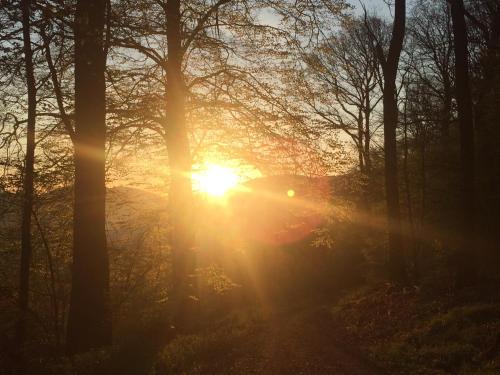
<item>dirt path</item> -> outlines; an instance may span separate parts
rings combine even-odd
[[[290,314],[277,314],[267,319],[255,337],[250,337],[235,347],[232,357],[232,363],[226,363],[224,367],[220,367],[213,373],[240,374],[300,374],[373,375],[383,374],[384,373],[359,354],[347,349],[337,336],[338,331],[328,311],[322,308]]]
[[[245,375],[249,374],[278,375],[324,374],[341,375],[380,375],[384,373],[361,354],[342,341],[339,328],[328,309],[320,307],[310,308],[300,309],[288,309],[277,312],[275,310],[255,320],[246,321],[244,329],[240,330],[229,323],[222,323],[221,326],[188,336],[179,336],[162,350],[153,340],[144,338],[140,344],[122,348],[111,363],[112,367],[103,368],[102,374],[130,374],[181,375]]]

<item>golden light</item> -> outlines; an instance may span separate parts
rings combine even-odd
[[[287,191],[287,195],[289,198],[293,198],[295,195],[295,191],[292,189],[291,189]]]
[[[209,164],[199,171],[193,173],[192,178],[193,176],[194,189],[215,197],[222,197],[230,190],[238,185],[240,178],[236,171],[230,168],[212,164]]]

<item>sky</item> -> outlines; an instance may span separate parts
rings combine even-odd
[[[347,0],[348,3],[355,7],[355,12],[359,12],[360,13],[362,12],[361,3],[365,4],[367,10],[372,11],[380,15],[390,16],[390,12],[387,6],[384,2],[383,0]]]

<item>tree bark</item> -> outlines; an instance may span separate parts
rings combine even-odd
[[[389,270],[391,279],[395,282],[406,282],[405,256],[403,250],[402,232],[400,206],[398,176],[397,142],[396,135],[396,130],[398,122],[398,109],[397,102],[396,81],[399,59],[403,44],[405,29],[405,0],[396,0],[395,5],[395,14],[391,41],[387,58],[383,65],[384,85],[383,93],[384,145],[385,167],[385,186],[388,222],[389,246]]]
[[[75,26],[75,173],[74,200],[74,223],[72,285],[67,334],[67,354],[74,354],[110,344],[112,339],[109,300],[109,264],[107,250],[105,228],[105,111],[105,58],[103,36],[105,13],[105,0],[79,0],[76,5]]]
[[[460,240],[457,261],[457,286],[462,287],[474,284],[477,278],[477,262],[475,248],[475,201],[474,132],[472,102],[469,78],[468,55],[468,40],[465,19],[465,12],[463,0],[452,0],[451,5],[451,14],[453,26],[454,41],[456,94],[457,106],[460,129],[461,188],[461,208],[462,212],[460,234]]]
[[[358,149],[358,156],[360,172],[363,174],[365,173],[366,164],[365,163],[366,157],[364,154],[364,140],[363,117],[363,113],[361,107],[358,112],[359,112],[357,122],[357,127]]]
[[[408,102],[408,93],[404,103],[403,114],[404,135],[403,144],[403,177],[405,185],[407,207],[408,213],[409,239],[410,246],[412,250],[413,264],[413,275],[415,282],[418,282],[420,278],[420,272],[418,247],[416,243],[415,229],[413,207],[411,196],[411,187],[408,163],[409,157],[408,132],[407,104]],[[405,92],[408,92],[407,86],[406,88]]]
[[[450,124],[451,120],[452,108],[452,93],[450,80],[450,76],[445,76],[444,79],[443,95],[444,93],[443,102],[442,115],[441,122],[442,120],[441,127],[441,137],[446,148],[449,149],[448,145],[449,145]]]
[[[22,0],[21,4],[22,10],[22,22],[25,72],[26,76],[28,109],[26,150],[24,174],[24,192],[21,231],[21,259],[20,264],[19,307],[20,311],[17,329],[17,340],[20,349],[25,341],[26,329],[26,321],[28,313],[29,303],[29,298],[30,266],[32,254],[31,231],[31,227],[33,200],[35,141],[36,109],[36,87],[33,64],[33,54],[31,46],[30,29],[30,14],[31,0]]]
[[[370,92],[368,88],[367,90],[365,100],[365,113],[364,118],[365,122],[364,127],[364,143],[365,165],[368,176],[371,174],[371,165],[370,144],[371,140],[370,127],[370,118],[372,110],[370,102]]]
[[[362,137],[364,141],[363,147],[364,151],[363,153],[364,157],[364,176],[365,180],[364,185],[363,197],[365,204],[365,209],[368,214],[371,208],[371,204],[370,200],[372,188],[372,167],[370,151],[371,134],[370,133],[370,118],[372,110],[370,102],[370,89],[367,84],[365,95],[364,116],[364,122],[362,132]]]
[[[181,42],[181,19],[180,0],[167,0],[167,31],[168,53],[166,103],[166,119],[165,130],[171,177],[170,197],[171,233],[173,281],[174,324],[179,327],[185,326],[189,319],[190,313],[189,308],[192,294],[194,290],[191,277],[194,267],[194,256],[192,247],[191,211],[192,193],[191,172],[192,164],[185,117],[185,94],[186,90],[182,70],[182,64],[184,52]]]

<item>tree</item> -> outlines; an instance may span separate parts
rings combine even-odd
[[[106,59],[103,34],[104,30],[106,4],[105,0],[79,0],[76,5],[75,24],[75,163],[73,253],[72,286],[67,332],[67,353],[72,354],[111,343],[111,322],[109,300],[109,270],[105,228],[105,135],[106,131],[105,120],[106,111],[105,104],[105,80],[104,76]]]
[[[31,31],[30,24],[31,4],[31,0],[24,0],[21,2],[24,57],[27,90],[28,110],[26,145],[26,150],[24,168],[24,193],[22,217],[21,232],[21,251],[20,274],[19,297],[19,305],[20,311],[17,336],[18,344],[22,345],[25,339],[26,323],[29,304],[29,298],[30,266],[32,254],[31,231],[31,222],[33,206],[35,142],[36,108],[36,86],[33,63],[33,53],[31,43]]]
[[[453,68],[453,46],[451,18],[446,1],[437,1],[420,0],[414,5],[408,27],[408,34],[411,40],[408,53],[413,55],[411,71],[422,84],[428,87],[428,96],[433,97],[440,104],[439,117],[434,120],[440,125],[440,135],[444,148],[449,147],[450,124],[452,120],[452,103],[453,95],[452,88],[454,83]]]
[[[457,109],[460,129],[461,199],[461,231],[457,263],[457,287],[468,286],[474,283],[477,277],[477,259],[475,249],[475,216],[476,212],[475,201],[475,166],[473,111],[468,62],[468,40],[463,0],[450,0],[451,6],[451,14],[453,26],[455,62],[456,90]]]
[[[193,115],[196,111],[222,103],[221,108],[228,105],[224,101],[229,95],[223,93],[238,73],[235,69],[233,75],[227,55],[233,55],[232,48],[220,36],[218,23],[228,25],[234,22],[241,26],[244,22],[238,22],[242,12],[225,11],[224,7],[233,1],[227,0],[190,2],[177,0],[151,1],[146,11],[140,3],[114,9],[113,21],[117,31],[112,38],[118,56],[125,51],[128,63],[140,66],[137,73],[131,75],[131,69],[123,73],[123,82],[132,82],[133,89],[126,103],[120,103],[112,109],[123,122],[117,128],[125,129],[131,126],[151,130],[160,135],[167,148],[170,175],[169,200],[173,273],[172,282],[172,300],[175,307],[174,318],[176,325],[183,325],[188,317],[186,310],[193,300],[188,297],[194,293],[191,282],[194,271],[193,234],[191,208],[192,190],[191,181],[192,158],[188,132],[193,130]],[[132,11],[144,12],[145,18],[131,17]],[[144,19],[163,19],[161,23],[144,23]],[[138,57],[131,61],[129,56],[132,49]],[[120,78],[119,66],[111,73]],[[124,85],[120,88],[125,91],[128,87]],[[165,56],[165,43],[168,51]],[[191,118],[188,125],[186,117]]]
[[[395,11],[392,34],[388,52],[385,53],[382,45],[369,25],[365,12],[365,23],[371,32],[372,37],[375,43],[375,52],[382,67],[383,75],[383,113],[384,129],[385,185],[388,224],[389,246],[389,273],[394,282],[405,282],[407,277],[405,267],[405,258],[403,250],[402,231],[399,193],[398,172],[397,143],[396,131],[398,122],[398,111],[396,83],[399,59],[403,46],[405,32],[406,8],[406,0],[395,0]]]
[[[175,324],[180,324],[181,320],[188,317],[185,310],[189,295],[189,276],[193,266],[192,241],[190,230],[191,193],[191,172],[192,164],[185,119],[185,85],[182,72],[183,50],[181,43],[181,17],[180,0],[167,0],[166,7],[168,55],[166,75],[167,73],[166,102],[166,119],[165,130],[171,177],[170,198],[170,212],[172,219],[172,235],[171,242],[173,253],[173,295],[177,310],[174,317]]]
[[[369,175],[371,170],[370,144],[374,130],[372,129],[373,113],[382,98],[378,89],[378,63],[373,54],[369,36],[362,20],[354,18],[344,22],[342,29],[324,40],[322,45],[310,55],[306,55],[305,61],[310,72],[306,80],[302,83],[302,87],[307,87],[310,94],[304,99],[311,108],[314,115],[319,116],[320,120],[325,123],[327,127],[340,129],[352,138],[358,152],[359,168],[362,173]],[[314,88],[309,82],[318,81]]]

